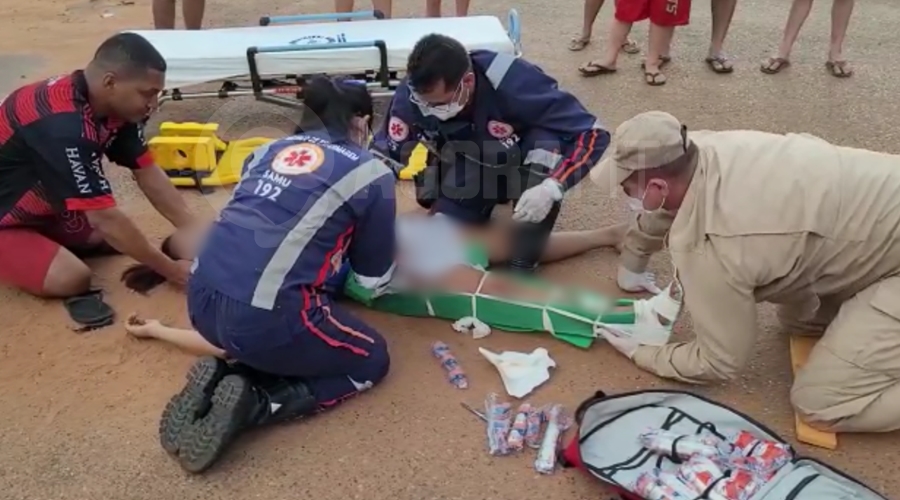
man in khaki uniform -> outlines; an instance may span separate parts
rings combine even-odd
[[[665,210],[674,215],[667,241],[686,303],[694,322],[696,339],[657,347],[637,345],[631,340],[607,334],[608,341],[642,368],[661,376],[694,383],[733,379],[750,359],[757,335],[756,302],[778,303],[779,315],[787,331],[823,335],[791,389],[791,403],[810,424],[834,431],[878,432],[900,429],[900,156],[838,146],[805,134],[780,135],[754,131],[688,132],[674,116],[660,112],[648,112],[628,120],[616,130],[609,158],[597,166],[594,179],[611,194],[621,186],[627,196],[641,200],[647,214]]]

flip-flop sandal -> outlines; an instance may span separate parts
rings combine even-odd
[[[840,61],[829,61],[825,62],[826,68],[832,76],[839,78],[845,78],[849,77],[853,75],[853,70],[848,67],[848,63],[845,59]]]
[[[706,57],[705,62],[712,71],[717,74],[729,74],[733,72],[734,68],[731,63],[730,59],[725,56],[720,55],[713,57]]]
[[[760,67],[760,71],[766,74],[774,75],[780,72],[784,69],[790,66],[790,61],[786,59],[778,57],[769,57]]]
[[[659,60],[660,62],[658,66],[661,69],[665,67],[667,65],[672,62],[672,57],[670,56],[660,56]],[[642,61],[641,65],[641,69],[646,69],[646,63]]]
[[[661,86],[665,84],[667,80],[664,74],[660,72],[649,72],[645,71],[644,73],[645,81],[648,85],[653,86]]]
[[[633,40],[629,40],[621,45],[621,51],[627,54],[631,55],[638,54],[640,50],[639,46]]]
[[[571,51],[576,52],[584,50],[591,42],[590,38],[586,39],[582,37],[573,37],[570,41],[568,46],[568,50]]]
[[[578,68],[578,70],[582,76],[587,77],[595,77],[600,75],[611,74],[617,72],[617,68],[612,68],[602,65],[590,62]]]
[[[81,295],[69,298],[64,301],[64,305],[73,320],[80,325],[74,329],[77,333],[81,333],[105,327],[114,324],[115,314],[113,309],[103,301],[103,291],[95,289]]]

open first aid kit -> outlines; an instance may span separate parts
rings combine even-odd
[[[787,441],[763,425],[733,409],[700,396],[682,391],[646,390],[607,396],[601,392],[581,404],[576,413],[578,434],[562,453],[561,460],[564,466],[579,468],[608,484],[626,500],[887,500],[887,498],[856,479],[818,460],[798,455]]]

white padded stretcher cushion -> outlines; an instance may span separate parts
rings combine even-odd
[[[433,33],[440,33],[457,39],[470,50],[483,49],[504,53],[515,54],[515,47],[498,18],[491,16],[475,16],[462,18],[395,19],[196,30],[171,30],[133,31],[149,40],[167,61],[166,89],[174,89],[248,76],[247,49],[252,46],[263,47],[383,40],[387,46],[389,70],[403,71],[415,43],[424,36]],[[378,49],[372,47],[274,53],[257,55],[258,68],[261,76],[282,76],[292,74],[328,73],[333,75],[358,73],[379,69],[380,59]]]

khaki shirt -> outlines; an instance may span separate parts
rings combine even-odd
[[[778,135],[754,131],[699,132],[694,138],[701,154],[691,185],[673,222],[668,239],[670,252],[683,288],[685,304],[693,319],[697,339],[658,347],[640,346],[633,358],[637,365],[658,375],[694,383],[734,378],[751,357],[758,330],[755,305],[759,302],[786,304],[812,318],[823,299],[843,301],[880,279],[900,272],[900,156],[832,145],[822,139],[803,134]]]

